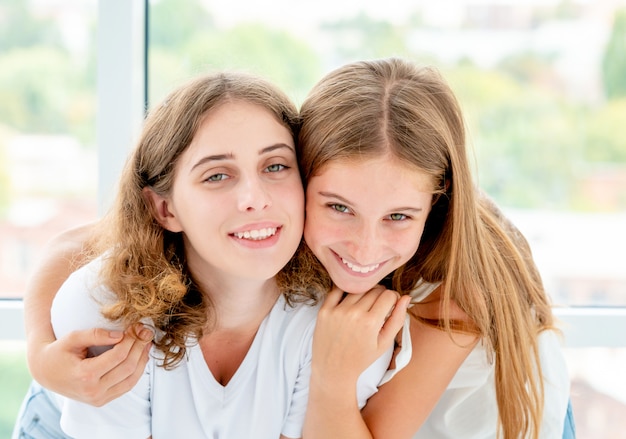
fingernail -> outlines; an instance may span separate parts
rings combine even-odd
[[[139,336],[142,341],[151,341],[153,338],[154,332],[149,329],[145,328],[140,331]]]

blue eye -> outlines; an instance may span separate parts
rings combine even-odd
[[[266,171],[271,173],[278,172],[284,169],[288,169],[286,168],[288,167],[282,164],[272,164],[266,168]]]

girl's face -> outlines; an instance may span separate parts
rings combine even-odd
[[[189,267],[196,278],[202,273],[203,278],[225,283],[235,279],[266,280],[272,278],[292,257],[302,237],[304,217],[304,195],[298,169],[293,138],[289,131],[275,119],[269,111],[260,106],[241,101],[225,102],[205,116],[191,144],[181,156],[176,166],[172,192],[165,200],[167,227],[170,231],[183,232]]]
[[[416,252],[431,206],[433,184],[429,176],[409,165],[405,164],[386,154],[379,158],[370,158],[363,160],[343,160],[331,162],[309,180],[306,197],[306,220],[304,234],[307,244],[328,271],[335,285],[344,291],[359,294],[368,291],[388,274],[408,261]]]

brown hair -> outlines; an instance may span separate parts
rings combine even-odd
[[[448,331],[453,327],[447,311],[452,300],[468,315],[495,357],[497,395],[500,431],[505,438],[538,437],[543,409],[543,386],[536,338],[541,330],[553,327],[553,318],[549,302],[525,239],[501,214],[495,205],[475,189],[467,156],[464,120],[454,93],[434,68],[420,67],[399,59],[392,58],[348,64],[330,73],[315,86],[301,107],[301,127],[298,144],[302,175],[305,181],[314,176],[330,161],[340,159],[360,160],[369,157],[390,154],[432,177],[434,200],[418,250],[410,260],[393,274],[393,287],[403,294],[409,293],[418,281],[443,282],[441,325]],[[326,273],[326,283],[331,282]]]
[[[200,77],[176,89],[148,115],[139,142],[127,161],[120,182],[116,200],[108,214],[100,223],[94,248],[95,253],[106,252],[101,273],[102,282],[117,295],[117,302],[105,309],[104,316],[112,320],[120,320],[128,326],[147,318],[153,321],[158,332],[155,344],[164,354],[163,365],[167,368],[174,367],[185,355],[188,343],[199,339],[214,320],[211,304],[207,295],[199,291],[186,267],[184,248],[181,234],[167,231],[153,217],[150,205],[141,194],[145,186],[164,196],[172,190],[176,165],[182,153],[187,149],[206,114],[228,101],[243,101],[261,106],[267,110],[295,136],[297,130],[298,116],[296,107],[279,89],[262,79],[242,73],[223,72]],[[312,288],[304,288],[306,280],[298,278],[298,270],[290,262],[276,277],[280,290],[290,304],[315,298]]]

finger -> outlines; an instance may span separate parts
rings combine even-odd
[[[380,332],[379,339],[379,345],[387,346],[392,344],[397,333],[401,330],[404,323],[407,309],[411,299],[410,295],[403,295],[397,302],[390,315],[386,320]]]
[[[324,300],[322,307],[325,308],[335,308],[342,300],[344,293],[343,291],[336,287],[333,287],[331,291],[327,294]]]
[[[100,328],[93,328],[91,329],[74,331],[65,336],[65,343],[67,343],[72,350],[80,351],[93,346],[107,346],[119,343],[123,337],[123,333],[120,331],[113,331]]]
[[[381,325],[389,315],[394,306],[396,305],[400,297],[400,296],[396,291],[390,290],[382,290],[378,295],[374,303],[372,303],[370,310],[370,314],[380,317]]]
[[[92,374],[102,377],[125,360],[128,356],[136,340],[132,335],[125,334],[121,340],[110,349],[94,357],[85,360],[85,366],[87,366]]]
[[[361,294],[354,294],[350,293],[346,295],[341,304],[346,307],[357,307],[363,311],[370,311],[379,298],[379,296],[385,292],[385,288],[380,285],[377,285],[365,293]]]
[[[153,333],[148,329],[142,329],[138,334],[140,338],[135,339],[125,359],[116,366],[103,377],[103,384],[107,387],[112,387],[116,384],[126,379],[137,371],[137,369],[143,370],[148,359],[148,354],[151,344]]]
[[[137,383],[143,374],[149,358],[151,343],[147,343],[137,340],[126,359],[103,377],[102,385],[107,389],[100,402],[104,404],[118,397],[131,390]]]

